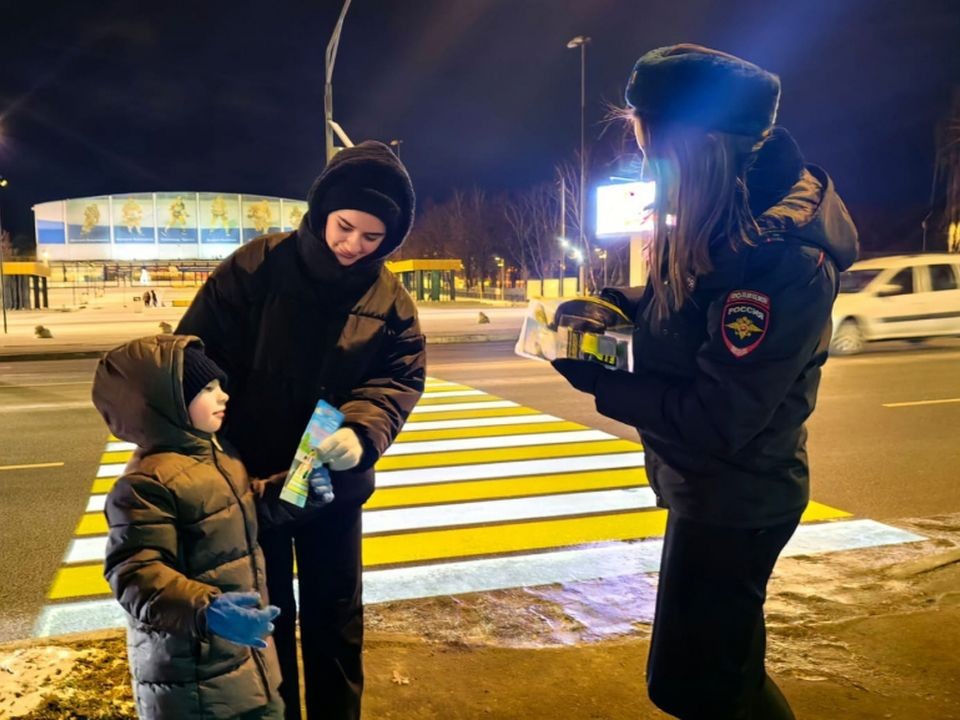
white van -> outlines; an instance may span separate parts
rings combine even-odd
[[[875,258],[858,262],[840,275],[840,290],[833,309],[833,334],[830,353],[845,355],[860,352],[868,341],[895,339],[919,340],[936,336],[960,336],[960,254],[943,253]]]

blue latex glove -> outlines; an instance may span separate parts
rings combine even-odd
[[[324,465],[318,465],[311,470],[307,478],[311,495],[325,504],[332,502],[334,498],[332,480],[328,470]]]
[[[214,599],[206,610],[206,619],[208,631],[236,644],[263,649],[267,647],[264,637],[273,631],[274,627],[272,622],[280,613],[280,609],[272,604],[260,610],[261,598],[258,592],[226,592]]]

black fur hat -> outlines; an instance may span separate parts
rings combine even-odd
[[[669,123],[684,124],[739,135],[758,137],[771,128],[776,120],[780,94],[780,82],[778,77],[753,64],[729,54],[692,44],[681,44],[652,50],[639,58],[629,79],[625,94],[626,101],[638,116]]]

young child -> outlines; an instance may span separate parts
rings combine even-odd
[[[261,518],[296,518],[297,510],[273,498],[278,493],[263,491],[282,482],[283,475],[252,483],[237,456],[219,444],[216,434],[223,422],[227,399],[225,373],[204,354],[201,340],[191,336],[162,335],[135,340],[105,353],[96,370],[92,400],[115,436],[138,445],[133,458],[108,495],[105,511],[109,526],[104,575],[128,616],[128,653],[139,718],[171,720],[283,718],[283,704],[279,694],[280,672],[271,634],[279,609],[267,604],[264,559],[257,540],[257,494],[261,495]],[[330,490],[321,474],[310,480],[317,497]]]

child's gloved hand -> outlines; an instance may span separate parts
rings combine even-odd
[[[358,465],[362,457],[363,449],[361,442],[355,431],[350,428],[340,428],[323,441],[317,450],[317,459],[321,462],[327,464],[332,470],[341,471],[352,469]]]
[[[280,609],[272,604],[260,610],[261,596],[256,592],[226,592],[214,599],[207,608],[206,613],[207,629],[212,633],[234,643],[262,649],[267,647],[264,637],[273,631],[274,627],[272,622],[280,613]]]
[[[310,472],[307,478],[311,495],[325,504],[333,501],[334,497],[332,484],[332,480],[328,471],[324,466],[320,465],[314,467]]]

